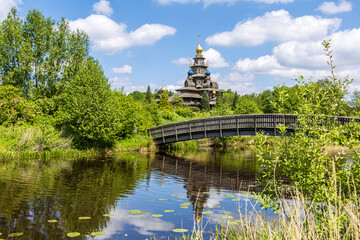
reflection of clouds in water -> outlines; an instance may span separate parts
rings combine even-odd
[[[173,223],[165,221],[161,219],[152,217],[151,215],[140,215],[130,214],[125,210],[117,209],[111,212],[114,216],[111,216],[110,219],[111,220],[106,228],[102,230],[105,234],[96,238],[99,239],[109,239],[112,235],[119,234],[123,231],[123,235],[128,233],[123,229],[126,224],[132,225],[137,232],[143,235],[153,235],[152,231],[171,231],[175,226]]]
[[[220,203],[223,199],[224,198],[223,194],[215,193],[212,192],[207,200],[207,207],[212,208],[214,208],[215,205],[220,205]]]

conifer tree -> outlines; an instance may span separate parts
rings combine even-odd
[[[232,110],[235,110],[237,103],[239,100],[239,94],[238,96],[237,91],[235,91],[235,94],[233,100],[232,106]]]
[[[159,101],[159,105],[160,109],[166,110],[166,111],[170,110],[171,107],[170,104],[168,97],[168,96],[165,91],[161,94]]]
[[[201,105],[201,110],[206,112],[210,111],[210,104],[208,93],[205,91],[204,90],[202,94]]]
[[[152,95],[149,84],[146,92],[146,102],[150,104],[151,104],[152,100]]]

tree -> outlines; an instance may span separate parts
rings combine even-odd
[[[150,104],[152,103],[152,94],[150,89],[150,85],[149,84],[146,92],[146,102]]]
[[[46,18],[37,10],[33,10],[29,11],[24,20],[20,20],[14,7],[8,15],[7,18],[0,23],[0,80],[2,84],[8,84],[22,89],[26,98],[49,98],[60,94],[64,89],[66,84],[74,77],[89,55],[90,45],[87,35],[82,32],[71,32],[68,21],[64,18],[56,24],[51,18]]]
[[[174,97],[171,102],[170,102],[172,106],[178,108],[176,107],[180,107],[182,108],[186,106],[182,98],[178,97]]]
[[[4,85],[0,87],[0,124],[14,124],[20,121],[26,122],[33,119],[35,115],[35,105],[33,102],[25,100],[23,96],[22,90],[14,87],[10,85]]]
[[[165,91],[161,94],[159,101],[159,108],[166,111],[170,110],[171,107],[169,101],[168,96]]]
[[[259,108],[255,99],[253,96],[244,95],[244,96],[239,97],[239,100],[234,111],[235,114],[259,114],[263,112],[259,109]]]
[[[239,102],[239,97],[236,91],[235,92],[232,104],[232,110],[235,110],[238,100]]]
[[[102,148],[109,147],[113,145],[121,125],[118,118],[115,113],[116,109],[114,98],[107,79],[104,74],[98,62],[90,57],[79,70],[72,80],[66,87],[62,98],[62,102],[58,116],[60,121],[61,126],[65,126],[65,132],[74,138],[75,147],[82,149],[92,147]]]
[[[201,103],[201,107],[200,107],[202,111],[206,112],[210,111],[210,105],[208,93],[207,91],[203,91],[202,96]]]

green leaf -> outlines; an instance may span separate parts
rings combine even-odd
[[[234,199],[236,198],[232,199],[232,201],[240,201],[240,199]]]
[[[161,201],[167,201],[168,199],[159,198],[158,200]]]
[[[174,210],[164,210],[165,214],[166,213],[174,212]]]
[[[231,198],[236,197],[232,194],[225,194],[227,198],[228,197]]]
[[[77,219],[82,220],[88,220],[92,218],[90,217],[85,217],[87,216],[83,217],[80,217]]]
[[[188,229],[184,229],[180,228],[178,229],[174,229],[172,230],[173,232],[182,233],[188,232]]]
[[[228,215],[223,215],[222,218],[230,219],[234,218],[232,216]]]
[[[23,235],[23,233],[21,232],[17,233],[13,233],[8,235],[8,237],[18,237]]]
[[[192,204],[190,202],[186,202],[186,203],[179,204],[182,206],[188,206]]]
[[[151,216],[155,217],[159,218],[157,217],[162,217],[164,215],[160,214],[154,214]]]
[[[58,221],[54,219],[50,220],[49,220],[46,222],[53,223],[57,223]]]
[[[91,235],[93,236],[97,236],[104,235],[104,233],[102,232],[92,232]]]
[[[112,214],[105,214],[102,216],[106,217],[115,216]]]
[[[136,214],[140,214],[141,212],[141,210],[132,209],[132,210],[127,211],[130,213]]]
[[[212,214],[214,212],[212,211],[203,211],[202,214]]]
[[[81,236],[80,235],[80,233],[78,232],[71,232],[67,234],[67,236],[72,238],[73,237]]]

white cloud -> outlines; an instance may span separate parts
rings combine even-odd
[[[94,11],[98,14],[102,14],[107,16],[111,16],[113,12],[113,10],[110,6],[110,2],[106,0],[101,0],[98,2],[94,3],[93,8]]]
[[[238,91],[238,92],[243,94],[256,92],[259,90],[258,89],[255,84],[254,79],[255,81],[254,75],[250,73],[249,73],[230,72],[232,73],[227,74],[223,76],[222,75],[218,73],[212,74],[212,80],[218,82],[220,86],[219,87],[224,90],[231,89],[234,91]]]
[[[352,5],[351,3],[346,1],[347,0],[341,0],[337,6],[335,2],[324,2],[316,9],[318,10],[325,14],[332,15],[330,14],[335,14],[339,13],[352,11]]]
[[[186,4],[193,3],[191,4],[203,2],[204,6],[206,7],[212,4],[227,4],[231,5],[241,0],[153,0],[163,5],[168,5],[173,3]],[[274,4],[275,3],[290,3],[294,1],[295,0],[252,0],[253,2],[258,3]]]
[[[203,56],[209,61],[209,66],[212,68],[220,68],[229,67],[229,65],[221,55],[222,54],[218,51],[212,48],[211,48],[206,51],[203,52]],[[191,58],[189,57],[185,58],[183,57],[176,60],[174,60],[171,62],[177,65],[189,65],[190,63]]]
[[[209,45],[232,46],[257,46],[269,41],[283,42],[288,41],[297,41],[316,40],[324,38],[329,32],[333,32],[339,29],[342,20],[338,18],[324,18],[317,16],[310,16],[310,15],[294,18],[285,10],[280,10],[276,11],[268,12],[264,15],[237,24],[232,31],[222,32],[209,37],[205,40]]]
[[[190,58],[186,58],[182,57],[183,58],[180,58],[176,60],[172,60],[172,63],[179,66],[181,65],[185,65],[190,64]]]
[[[273,49],[273,55],[268,55],[262,56],[256,59],[251,59],[247,58],[238,60],[232,69],[242,74],[267,75],[279,77],[293,78],[300,75],[317,78],[326,77],[330,75],[330,68],[327,63],[329,59],[325,55],[321,40],[315,41],[291,41],[280,44]],[[360,78],[359,62],[360,56],[360,50],[357,43],[360,42],[360,28],[349,30],[336,32],[326,38],[331,39],[331,49],[333,49],[334,60],[336,65],[335,71],[341,77]]]
[[[123,67],[116,68],[112,68],[112,70],[114,73],[121,74],[131,74],[132,72],[132,67],[128,65],[124,65]]]
[[[204,57],[205,57],[209,62],[210,67],[215,68],[220,68],[229,67],[229,65],[221,55],[218,51],[212,48],[208,49],[208,50],[203,52]]]
[[[94,50],[104,52],[107,54],[113,54],[124,49],[136,46],[143,46],[152,44],[166,36],[175,35],[176,29],[167,25],[157,24],[145,24],[134,31],[128,32],[126,31],[127,26],[123,23],[118,23],[107,17],[108,16],[93,14],[84,19],[80,19],[70,22],[70,26],[72,30],[80,29],[87,33],[94,44]]]
[[[20,0],[0,0],[0,20],[2,20],[6,18],[9,12],[12,7],[16,7],[21,4],[22,4],[22,1]]]

